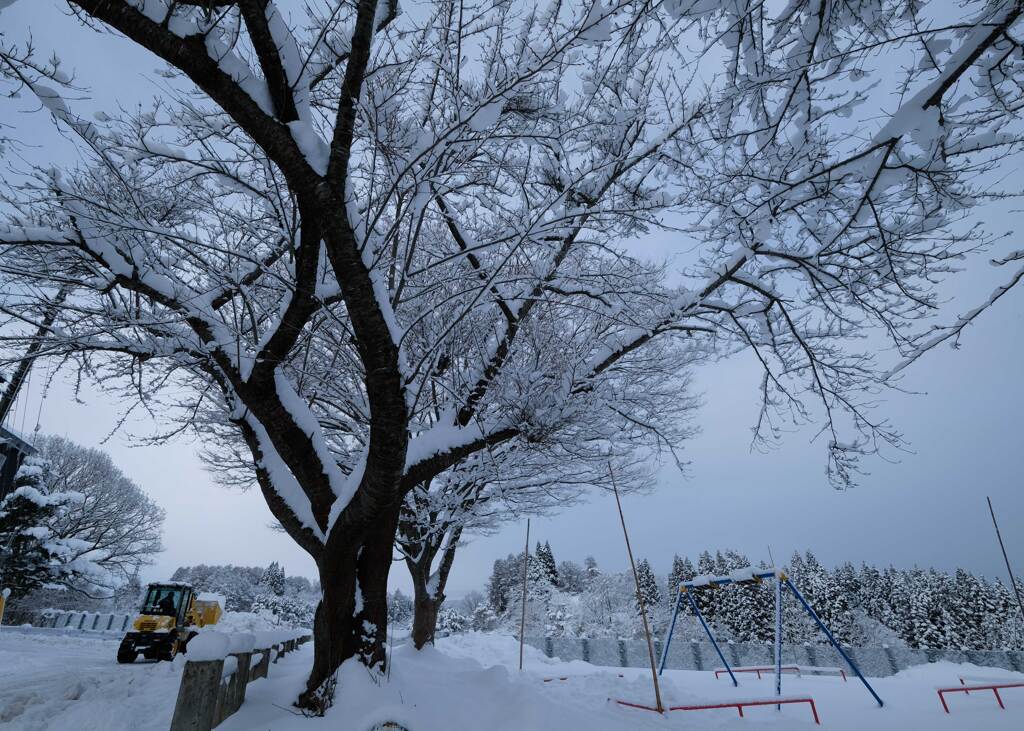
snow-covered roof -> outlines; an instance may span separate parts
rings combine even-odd
[[[0,445],[7,443],[12,443],[18,450],[27,454],[32,454],[37,450],[28,443],[25,437],[13,429],[6,427],[0,426]]]

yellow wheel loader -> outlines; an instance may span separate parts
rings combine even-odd
[[[176,582],[162,582],[149,585],[138,617],[133,621],[132,630],[125,634],[117,653],[117,662],[122,663],[132,663],[140,653],[148,659],[171,660],[180,652],[186,652],[187,643],[196,633],[196,628],[214,624],[219,620],[222,610],[220,600],[211,596],[199,597],[190,585]]]

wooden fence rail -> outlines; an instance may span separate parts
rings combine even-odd
[[[255,679],[267,677],[271,663],[310,640],[311,635],[305,635],[248,651],[228,653],[225,658],[210,660],[189,660],[185,663],[170,731],[210,731],[239,709],[244,700],[247,684]]]

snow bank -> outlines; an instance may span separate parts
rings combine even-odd
[[[223,632],[203,629],[188,644],[187,653],[189,661],[207,661],[224,659],[230,651],[231,645],[231,637]]]
[[[198,601],[217,602],[223,610],[226,606],[226,601],[224,595],[212,592],[199,592],[196,597]]]

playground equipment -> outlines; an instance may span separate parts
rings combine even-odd
[[[1024,683],[1020,682],[1012,683],[995,683],[980,685],[968,685],[964,683],[964,679],[961,678],[961,686],[937,689],[937,693],[945,713],[949,714],[950,711],[945,698],[945,694],[950,693],[963,693],[968,696],[971,691],[989,690],[993,692],[995,698],[1000,708],[1005,710],[1005,706],[1000,695],[999,690],[1013,688],[1024,688]]]
[[[660,662],[659,675],[664,669],[679,612],[684,595],[718,655],[734,686],[738,685],[734,670],[730,666],[713,633],[704,618],[694,597],[696,591],[721,589],[732,586],[751,586],[760,584],[765,581],[773,581],[775,590],[775,614],[774,671],[776,683],[776,700],[780,700],[782,695],[781,684],[783,671],[782,660],[782,611],[783,587],[787,588],[817,625],[850,668],[881,707],[885,704],[863,675],[858,667],[835,639],[828,627],[820,618],[783,570],[773,568],[758,570],[747,568],[732,572],[729,576],[699,576],[690,581],[681,582],[678,588],[677,597],[668,633],[664,645]]]

